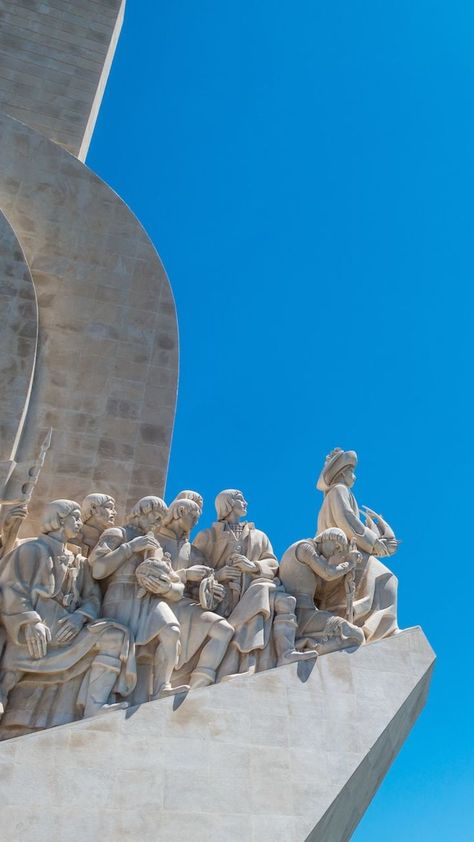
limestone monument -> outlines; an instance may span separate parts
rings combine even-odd
[[[279,561],[267,533],[246,519],[248,504],[242,491],[228,488],[216,494],[216,522],[200,525],[204,501],[198,490],[183,490],[168,505],[163,498],[176,397],[177,333],[173,297],[156,251],[129,208],[83,164],[123,19],[125,0],[4,0],[0,5],[3,69],[0,79],[0,398],[0,767],[2,771],[1,825],[6,838],[51,842],[141,840],[336,842],[347,841],[425,703],[434,656],[421,630],[397,628],[397,579],[385,563],[399,547],[394,530],[376,510],[359,506],[352,491],[358,457],[353,450],[333,449],[325,460],[316,486],[323,494],[315,535],[297,536]]]

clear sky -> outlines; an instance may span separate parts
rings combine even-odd
[[[213,496],[224,487],[241,487],[250,502],[249,516],[269,534],[279,555],[293,541],[313,534],[320,497],[314,485],[326,452],[337,445],[359,451],[356,497],[387,516],[404,542],[391,563],[400,579],[400,625],[422,625],[438,657],[429,703],[354,836],[355,842],[458,841],[474,839],[473,679],[472,482],[474,467],[472,438],[474,127],[474,5],[460,0],[378,0],[297,0],[129,0],[125,23],[87,163],[117,190],[139,217],[158,248],[174,289],[180,326],[181,361],[179,398],[167,492],[169,501],[183,487],[200,489],[206,499],[201,527],[214,520]]]

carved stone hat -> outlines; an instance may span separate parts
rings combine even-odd
[[[349,466],[353,468],[357,465],[357,455],[355,451],[345,451],[340,448],[336,448],[325,458],[325,463],[317,482],[317,489],[324,492],[328,491],[338,473]]]

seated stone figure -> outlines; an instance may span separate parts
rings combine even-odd
[[[171,676],[178,660],[180,641],[180,626],[172,608],[165,599],[152,591],[154,580],[150,579],[150,589],[145,591],[136,579],[136,570],[147,554],[160,551],[161,547],[154,534],[167,511],[166,503],[156,496],[146,496],[134,504],[126,526],[106,529],[89,557],[94,578],[101,581],[104,591],[104,597],[102,609],[103,616],[110,617],[129,627],[135,640],[138,674],[138,682],[134,697],[134,702],[141,702],[189,688],[171,688]]]
[[[106,494],[98,493],[91,493],[84,498],[81,505],[81,511],[82,527],[77,539],[77,543],[81,546],[81,552],[87,558],[96,545],[100,537],[105,530],[114,526],[117,512],[114,498]]]
[[[136,680],[135,664],[129,644],[129,631],[117,623],[98,619],[101,601],[100,590],[92,578],[87,561],[79,553],[75,554],[65,545],[76,538],[82,526],[79,505],[71,500],[56,500],[46,506],[42,519],[42,535],[21,544],[8,555],[0,578],[2,619],[6,632],[7,641],[1,666],[0,683],[1,712],[6,709],[1,727],[23,731],[59,724],[116,707],[107,703],[113,691],[125,696],[130,693]]]
[[[369,510],[365,524],[361,519],[359,508],[351,489],[356,479],[354,471],[357,461],[357,454],[353,451],[344,451],[337,447],[327,456],[316,487],[324,493],[324,498],[318,519],[318,534],[331,527],[341,528],[349,540],[354,539],[363,559],[355,572],[354,623],[363,629],[366,641],[373,641],[398,632],[397,613],[397,578],[376,556],[388,557],[395,553],[399,543],[390,527],[382,518]],[[336,588],[330,584],[322,584],[318,599],[319,608],[344,616],[346,599],[343,581]]]
[[[218,519],[211,527],[199,533],[194,540],[194,546],[201,551],[214,571],[217,581],[224,585],[225,597],[216,610],[227,618],[236,631],[219,671],[218,679],[239,673],[259,671],[296,660],[302,660],[317,656],[315,652],[299,652],[294,649],[296,622],[294,611],[296,602],[294,597],[286,593],[277,577],[278,563],[268,537],[252,523],[239,521],[247,513],[247,504],[241,491],[234,489],[228,489],[219,493],[215,502]]]
[[[361,557],[358,551],[350,548],[347,538],[342,530],[334,528],[325,531],[313,539],[304,539],[296,542],[287,549],[282,558],[279,569],[279,576],[286,590],[296,597],[296,615],[298,626],[296,636],[296,648],[303,650],[307,648],[315,649],[321,654],[364,643],[365,639],[362,630],[349,621],[327,611],[319,610],[315,605],[321,581],[329,583],[352,578],[352,571]]]
[[[226,652],[234,631],[233,626],[219,614],[207,609],[215,608],[224,598],[224,587],[215,580],[210,567],[206,565],[204,556],[189,540],[189,535],[201,515],[199,506],[188,497],[174,500],[156,535],[164,551],[168,554],[172,566],[186,587],[184,598],[173,605],[173,610],[180,624],[180,652],[176,667],[179,681],[189,681],[191,689],[215,682],[218,668]]]

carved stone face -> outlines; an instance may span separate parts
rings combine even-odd
[[[62,530],[65,540],[67,541],[77,537],[83,525],[81,517],[81,512],[79,508],[72,510],[62,521]]]
[[[340,473],[339,477],[339,481],[343,482],[349,489],[355,484],[356,476],[352,467],[348,466]]]
[[[199,513],[196,511],[185,510],[179,518],[179,522],[184,534],[189,534],[199,520]]]
[[[94,517],[98,525],[104,529],[114,526],[117,513],[114,500],[110,498],[107,502],[100,506],[95,507],[94,513]]]
[[[149,531],[154,531],[160,524],[163,518],[163,512],[154,509],[146,514],[141,515],[139,520],[139,524],[141,528],[145,533]]]
[[[241,492],[237,492],[233,499],[232,517],[237,520],[247,514],[248,505],[246,500]]]

